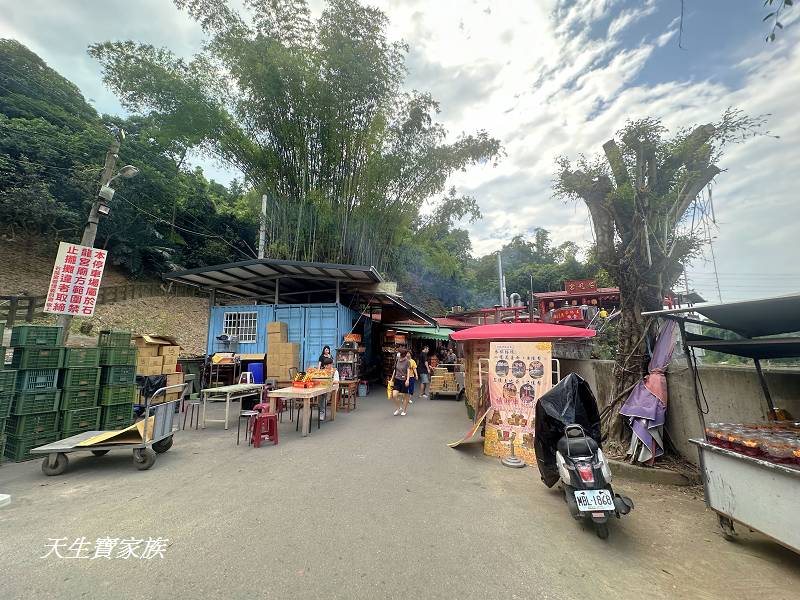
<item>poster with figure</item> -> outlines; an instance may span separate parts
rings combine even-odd
[[[552,388],[552,342],[491,342],[489,352],[489,391],[491,406],[487,412],[484,445],[484,454],[501,458],[511,455],[511,444],[513,444],[515,455],[531,466],[536,463],[533,440],[535,404],[539,397]]]

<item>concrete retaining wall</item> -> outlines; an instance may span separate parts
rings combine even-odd
[[[767,404],[754,368],[723,366],[700,366],[699,373],[707,405],[706,422],[749,422],[767,420]],[[698,437],[702,434],[695,400],[691,374],[684,359],[673,361],[667,372],[669,399],[667,414],[667,435],[680,454],[693,463],[697,464],[697,452],[694,446],[688,443],[688,439]],[[590,384],[596,395],[601,409],[610,402],[613,379],[613,362],[596,360],[564,360],[560,360],[562,377],[571,372],[579,374]],[[786,409],[796,418],[800,419],[800,369],[764,369],[766,379],[775,406]]]

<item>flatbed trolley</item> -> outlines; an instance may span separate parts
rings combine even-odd
[[[148,470],[155,462],[157,454],[164,453],[172,446],[174,433],[178,428],[179,419],[175,420],[176,409],[175,404],[180,402],[186,393],[189,384],[185,383],[160,388],[145,402],[143,442],[126,444],[101,444],[89,446],[78,446],[81,442],[107,432],[103,431],[87,431],[32,449],[30,454],[47,454],[42,463],[42,471],[49,476],[61,475],[67,469],[68,461],[67,454],[73,452],[87,451],[96,456],[102,456],[113,450],[132,450],[134,466],[139,470]],[[160,395],[180,390],[180,398],[153,404],[153,399]],[[152,432],[148,431],[149,416],[154,416]],[[147,439],[150,432],[153,439]]]

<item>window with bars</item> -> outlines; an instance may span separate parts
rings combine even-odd
[[[228,335],[237,336],[240,343],[255,343],[257,340],[257,312],[227,312],[224,314],[223,333]]]

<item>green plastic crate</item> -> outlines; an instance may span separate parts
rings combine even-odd
[[[104,330],[99,333],[98,346],[103,347],[126,347],[131,345],[131,331],[115,330]]]
[[[100,377],[100,368],[80,367],[63,370],[60,379],[60,387],[63,389],[68,389],[87,388],[92,387],[97,388]]]
[[[100,366],[132,365],[135,366],[137,358],[137,347],[104,347],[100,349]]]
[[[126,427],[133,423],[133,405],[122,404],[107,406],[102,407],[100,426],[101,430],[112,430]]]
[[[104,386],[100,388],[99,399],[99,405],[106,406],[124,404],[132,405],[136,398],[137,386],[126,385],[128,386]]]
[[[19,392],[53,389],[57,388],[58,378],[58,369],[27,369],[17,371],[16,388]]]
[[[5,432],[9,435],[24,437],[40,434],[47,434],[57,431],[59,415],[57,411],[20,415],[11,415],[6,421]]]
[[[24,437],[9,435],[7,436],[4,455],[8,460],[18,462],[31,459],[41,458],[45,455],[31,455],[29,450],[56,441],[61,438],[58,432],[50,433]]]
[[[10,413],[13,404],[14,398],[14,392],[0,392],[0,419],[5,419]],[[2,431],[1,427],[0,431]]]
[[[10,345],[14,347],[26,346],[55,347],[61,345],[63,329],[61,327],[30,325],[16,325],[12,330],[11,341]]]
[[[12,392],[15,390],[17,373],[13,370],[0,370],[0,393],[8,392]]]
[[[61,368],[64,357],[64,348],[23,347],[14,348],[11,366],[15,369],[56,369]]]
[[[99,366],[100,348],[66,348],[63,364],[63,368],[93,367],[96,368]]]
[[[62,391],[61,396],[60,408],[62,411],[69,410],[74,410],[94,407],[97,405],[98,389],[93,387],[91,388],[67,389]]]
[[[100,380],[101,385],[128,385],[136,383],[136,370],[135,366],[109,366],[102,368],[102,372]]]
[[[94,407],[75,410],[62,411],[60,425],[62,431],[71,431],[77,429],[85,430],[96,429],[99,425],[101,407]]]
[[[47,390],[42,390],[26,392],[16,392],[14,396],[14,401],[12,406],[11,413],[17,415],[21,415],[53,411],[59,410],[61,391],[56,389],[51,389]]]

